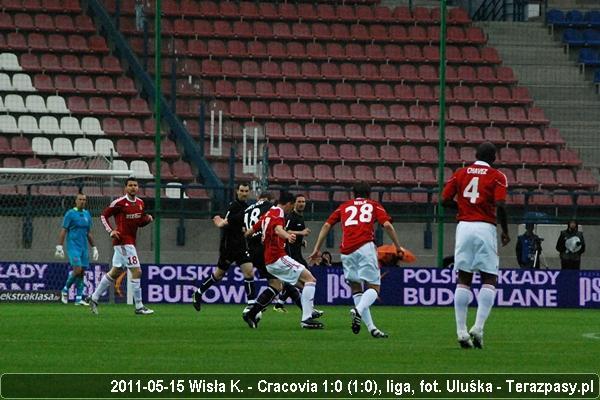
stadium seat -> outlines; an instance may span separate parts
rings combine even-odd
[[[38,95],[27,95],[25,102],[25,107],[29,113],[48,113],[44,99]]]
[[[79,120],[73,117],[62,117],[60,121],[60,128],[63,133],[67,135],[82,135],[82,131],[79,124]]]
[[[106,139],[97,139],[94,144],[95,151],[98,155],[102,155],[108,157],[119,156],[114,147],[113,141]]]
[[[51,143],[49,139],[45,137],[34,137],[31,143],[31,147],[34,153],[41,155],[54,155],[55,153],[52,147]]]
[[[354,182],[354,179],[355,181],[354,175],[350,166],[342,164],[338,165],[334,165],[334,175],[336,182],[341,183],[347,183]]]
[[[51,135],[58,135],[62,133],[62,130],[60,129],[58,120],[52,116],[42,116],[39,121],[39,127],[43,133]]]
[[[96,154],[94,149],[94,145],[90,139],[84,138],[76,138],[73,144],[73,149],[75,153],[79,156],[92,156]]]
[[[20,133],[27,135],[27,134],[38,135],[43,132],[39,129],[37,119],[30,115],[23,115],[18,117],[18,129]],[[2,130],[0,127],[0,131]]]

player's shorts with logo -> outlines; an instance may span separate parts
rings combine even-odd
[[[499,260],[497,249],[497,230],[495,225],[484,222],[480,222],[460,221],[457,225],[455,243],[455,258],[454,269],[471,273],[478,271],[484,272],[498,276]]]
[[[293,285],[297,283],[301,274],[306,268],[301,264],[296,261],[287,255],[280,258],[272,264],[268,264],[266,268],[268,272],[283,282]]]
[[[87,248],[83,249],[78,247],[74,247],[68,246],[68,252],[69,262],[70,266],[75,267],[81,267],[85,269],[89,268],[89,256]]]
[[[380,270],[378,265],[377,252],[374,242],[368,242],[363,245],[352,253],[346,255],[342,253],[341,257],[344,275],[345,279],[350,282],[361,282],[363,281],[371,284],[380,285],[381,281],[380,276]]]
[[[243,264],[251,262],[251,257],[249,251],[245,245],[233,246],[234,245],[225,248],[223,247],[220,248],[219,257],[217,264],[218,268],[227,271],[231,265],[235,263],[236,265],[240,266]]]
[[[112,262],[112,266],[120,268],[133,268],[140,267],[139,258],[135,246],[129,244],[127,245],[118,245],[114,246],[114,252]]]

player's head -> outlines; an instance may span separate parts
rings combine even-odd
[[[298,212],[303,212],[306,206],[306,197],[302,194],[297,194],[295,197],[294,210]]]
[[[86,195],[82,193],[78,193],[75,198],[75,207],[80,210],[85,209],[86,207],[87,199]]]
[[[534,224],[532,223],[527,223],[525,226],[526,231],[530,233],[532,233],[534,229]]]
[[[477,148],[476,153],[476,159],[487,163],[491,165],[491,164],[495,162],[496,158],[496,147],[493,143],[489,142],[485,142],[480,144]]]
[[[258,197],[257,200],[261,200],[273,202],[273,197],[271,193],[269,192],[261,192]]]
[[[139,190],[137,179],[130,177],[125,182],[125,192],[130,196],[135,197]]]
[[[370,185],[365,182],[361,181],[354,184],[353,189],[354,198],[367,198],[370,196],[371,190]]]
[[[237,186],[236,191],[236,195],[238,200],[243,201],[247,200],[248,197],[250,192],[250,187],[248,183],[246,182],[239,182]]]
[[[568,224],[568,230],[573,232],[578,230],[578,223],[575,219],[571,219]]]
[[[289,213],[293,208],[295,200],[294,195],[289,192],[285,191],[282,191],[278,200],[278,205],[283,209],[285,213]]]

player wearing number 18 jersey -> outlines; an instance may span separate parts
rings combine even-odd
[[[507,180],[505,175],[491,166],[496,158],[496,148],[492,143],[486,142],[481,144],[477,149],[476,155],[477,161],[472,165],[459,169],[446,184],[442,195],[444,207],[458,207],[457,219],[458,223],[455,239],[455,262],[454,267],[458,272],[458,280],[455,292],[455,312],[458,340],[462,348],[483,347],[483,328],[494,302],[499,263],[497,245],[496,220],[500,223],[502,231],[501,239],[504,247],[510,240],[508,233],[506,212],[504,206],[507,189]],[[469,332],[466,323],[468,306],[473,296],[470,289],[473,273],[478,271],[481,275],[483,285],[478,294],[478,305],[476,322]]]
[[[353,187],[354,198],[340,205],[330,216],[322,227],[310,258],[313,262],[318,258],[320,248],[332,226],[341,221],[342,229],[342,239],[340,248],[343,268],[345,278],[351,285],[355,307],[351,310],[352,318],[352,330],[355,334],[359,334],[361,322],[363,320],[374,338],[384,338],[388,336],[378,329],[373,322],[370,313],[370,307],[378,297],[380,286],[380,273],[374,239],[373,225],[376,221],[382,226],[395,245],[396,249],[400,252],[400,245],[394,228],[391,222],[391,218],[381,204],[369,198],[370,194],[370,188],[368,184],[361,182]],[[363,292],[363,283],[367,284],[367,289]]]

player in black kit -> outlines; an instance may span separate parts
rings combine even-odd
[[[244,212],[248,206],[246,201],[249,195],[249,185],[246,183],[239,183],[236,192],[236,199],[230,203],[228,210],[224,218],[218,215],[213,218],[213,222],[215,226],[223,230],[220,242],[219,253],[219,257],[217,267],[211,275],[203,281],[198,289],[194,292],[192,300],[194,308],[200,312],[202,294],[206,292],[212,285],[222,280],[229,268],[233,263],[237,264],[241,269],[244,279],[248,308],[255,302],[257,296],[254,279],[253,267],[243,231],[244,223]]]

